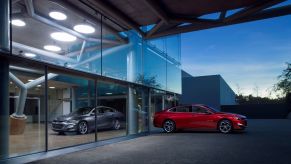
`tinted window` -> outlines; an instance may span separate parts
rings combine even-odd
[[[100,109],[97,109],[97,113],[104,113],[104,112],[102,108],[98,108]]]
[[[175,112],[191,112],[191,108],[188,106],[179,106],[181,107],[176,107],[171,109],[170,111]]]
[[[112,109],[108,108],[104,108],[103,111],[104,109],[104,113],[113,112],[114,112]]]
[[[85,108],[80,108],[76,111],[75,111],[71,114],[81,115],[85,115],[89,113],[92,109],[88,107],[83,107]]]
[[[199,113],[207,113],[209,112],[205,109],[200,107],[194,106],[192,108],[192,112]]]

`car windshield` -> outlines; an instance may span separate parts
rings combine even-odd
[[[70,114],[74,115],[85,115],[89,113],[92,109],[93,108],[87,107],[83,107],[85,108],[80,108]]]
[[[206,105],[202,105],[205,107],[212,110],[214,113],[219,112],[218,110],[212,107]]]

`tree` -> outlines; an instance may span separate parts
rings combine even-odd
[[[277,91],[281,92],[284,96],[290,95],[291,91],[291,63],[287,63],[289,62],[285,63],[287,64],[287,68],[284,70],[283,71],[281,75],[279,77],[278,75],[278,80],[279,80],[277,84],[276,84],[274,88],[276,92]]]

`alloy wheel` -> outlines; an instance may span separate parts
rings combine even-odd
[[[231,132],[232,128],[232,123],[228,120],[222,120],[219,124],[219,131],[223,133],[227,133]]]
[[[115,120],[113,124],[113,129],[115,130],[119,130],[121,126],[119,120]]]
[[[175,129],[175,125],[174,121],[170,120],[166,120],[163,125],[163,128],[165,132],[170,133],[174,131]]]
[[[78,125],[80,135],[81,134],[86,134],[88,131],[88,127],[86,122],[84,121],[80,122]]]

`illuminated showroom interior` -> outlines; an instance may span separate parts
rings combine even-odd
[[[1,126],[6,126],[1,132],[1,159],[64,148],[87,143],[91,143],[123,136],[148,132],[155,129],[152,124],[152,117],[155,111],[159,111],[168,106],[174,105],[177,100],[176,95],[181,93],[180,46],[180,35],[173,36],[150,40],[144,40],[140,34],[134,30],[126,30],[114,21],[106,17],[97,11],[83,4],[75,6],[65,1],[33,0],[20,0],[11,2],[11,32],[10,43],[7,39],[8,52],[1,62],[9,63],[9,68],[5,70],[9,77],[7,81],[9,95],[7,99],[8,104],[9,120],[2,119]],[[97,119],[90,127],[86,134],[80,134],[68,126],[79,126],[76,120],[63,120],[64,125],[53,125],[59,118],[87,107],[91,109],[102,109],[89,116]],[[123,118],[105,118],[107,107],[122,114]],[[68,125],[67,131],[54,131],[53,128],[63,128]],[[102,119],[107,121],[108,126],[102,127]],[[151,26],[144,26],[141,30],[149,30]],[[1,52],[5,53],[5,48],[1,48]],[[113,128],[117,121],[118,127]],[[90,123],[86,122],[88,129]]]

